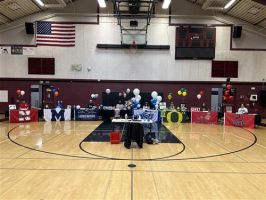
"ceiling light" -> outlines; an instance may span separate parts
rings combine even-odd
[[[106,3],[105,0],[98,0],[98,3],[101,8],[105,8],[106,7]]]
[[[171,0],[164,0],[162,8],[164,9],[168,9],[169,6],[171,2]]]
[[[35,0],[40,6],[44,6],[44,2],[43,4],[42,0]]]
[[[230,0],[224,7],[224,9],[227,9],[232,6],[232,4],[237,0]]]

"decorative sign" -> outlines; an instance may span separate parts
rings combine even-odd
[[[11,54],[14,55],[23,55],[23,47],[21,46],[11,46]]]

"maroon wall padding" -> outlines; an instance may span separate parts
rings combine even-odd
[[[114,92],[121,92],[129,88],[133,91],[134,88],[139,88],[141,92],[150,92],[155,91],[164,93],[165,100],[168,104],[170,103],[167,97],[168,93],[173,93],[173,98],[172,100],[176,106],[180,106],[180,103],[185,103],[189,107],[200,107],[204,101],[208,109],[210,108],[211,102],[211,88],[220,88],[226,82],[194,82],[186,81],[180,82],[176,81],[111,81],[103,80],[105,81],[89,80],[73,80],[61,79],[59,80],[49,80],[54,87],[59,88],[59,96],[55,97],[55,101],[62,100],[64,105],[80,105],[83,107],[87,105],[92,93],[98,93],[100,97],[96,100],[94,100],[95,105],[100,105],[102,101],[102,92],[109,88]],[[8,90],[8,95],[9,103],[0,103],[0,113],[4,113],[8,108],[8,104],[15,104],[17,99],[16,89],[24,90],[26,92],[25,99],[30,104],[30,86],[33,84],[38,84],[40,80],[34,79],[13,79],[2,78],[0,81],[0,90]],[[260,95],[260,91],[262,88],[262,83],[248,83],[232,82],[233,88],[236,88],[236,108],[240,107],[241,103],[249,104],[249,100],[240,99],[240,95],[256,94]],[[260,114],[266,119],[266,107],[259,106],[259,101],[256,102],[254,108],[251,103],[248,108],[250,112],[255,112]],[[177,91],[182,88],[186,88],[189,94],[185,97],[177,95]],[[196,96],[201,90],[206,94],[202,97],[199,101]],[[255,90],[251,90],[251,87],[255,87]],[[43,95],[47,95],[45,91]],[[259,95],[257,99],[261,99]]]

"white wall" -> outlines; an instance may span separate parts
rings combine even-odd
[[[0,77],[45,78],[96,79],[125,80],[167,80],[208,81],[224,81],[224,78],[211,78],[211,60],[175,60],[175,26],[168,26],[168,18],[156,18],[152,20],[148,30],[148,44],[161,45],[170,45],[170,50],[112,50],[96,49],[96,43],[120,44],[120,30],[116,19],[111,17],[100,17],[100,25],[76,25],[76,45],[74,48],[48,47],[37,46],[35,57],[54,57],[56,70],[55,75],[51,76],[41,75],[28,75],[28,57],[20,55],[0,55]],[[215,60],[235,60],[239,61],[239,78],[232,80],[237,81],[248,81],[261,82],[263,78],[266,78],[266,51],[230,51],[230,27],[216,27],[216,55]],[[0,43],[25,44],[34,44],[34,37],[31,38],[23,33],[22,29],[19,25],[17,28],[2,32],[0,30]],[[234,47],[242,47],[244,43],[256,47],[254,44],[261,44],[265,45],[265,37],[257,36],[253,34],[245,34],[244,31],[245,41],[249,39],[249,43],[239,41],[233,41]],[[71,64],[82,64],[83,68],[80,72],[71,70]],[[222,22],[211,19],[204,18],[204,23],[211,24],[215,23],[220,24]],[[199,8],[194,6],[195,14],[203,15]],[[183,17],[180,21],[189,23],[192,19],[187,19]],[[185,12],[189,8],[186,1],[183,9]],[[86,70],[91,66],[91,71]],[[95,20],[91,18],[90,18],[87,20]],[[84,7],[80,5],[76,7]]]

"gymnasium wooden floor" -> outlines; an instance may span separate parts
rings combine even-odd
[[[143,149],[136,148],[128,149],[124,148],[123,144],[113,145],[107,142],[81,142],[102,122],[72,122],[43,122],[18,124],[0,123],[0,199],[31,199],[36,200],[59,199],[69,199],[73,200],[84,199],[166,199],[222,199],[226,200],[247,199],[253,200],[258,199],[266,199],[266,127],[260,127],[250,130],[240,128],[211,125],[193,124],[188,123],[179,125],[164,124],[182,143],[163,143],[156,145],[144,144]],[[136,164],[135,168],[129,168],[128,164]]]

